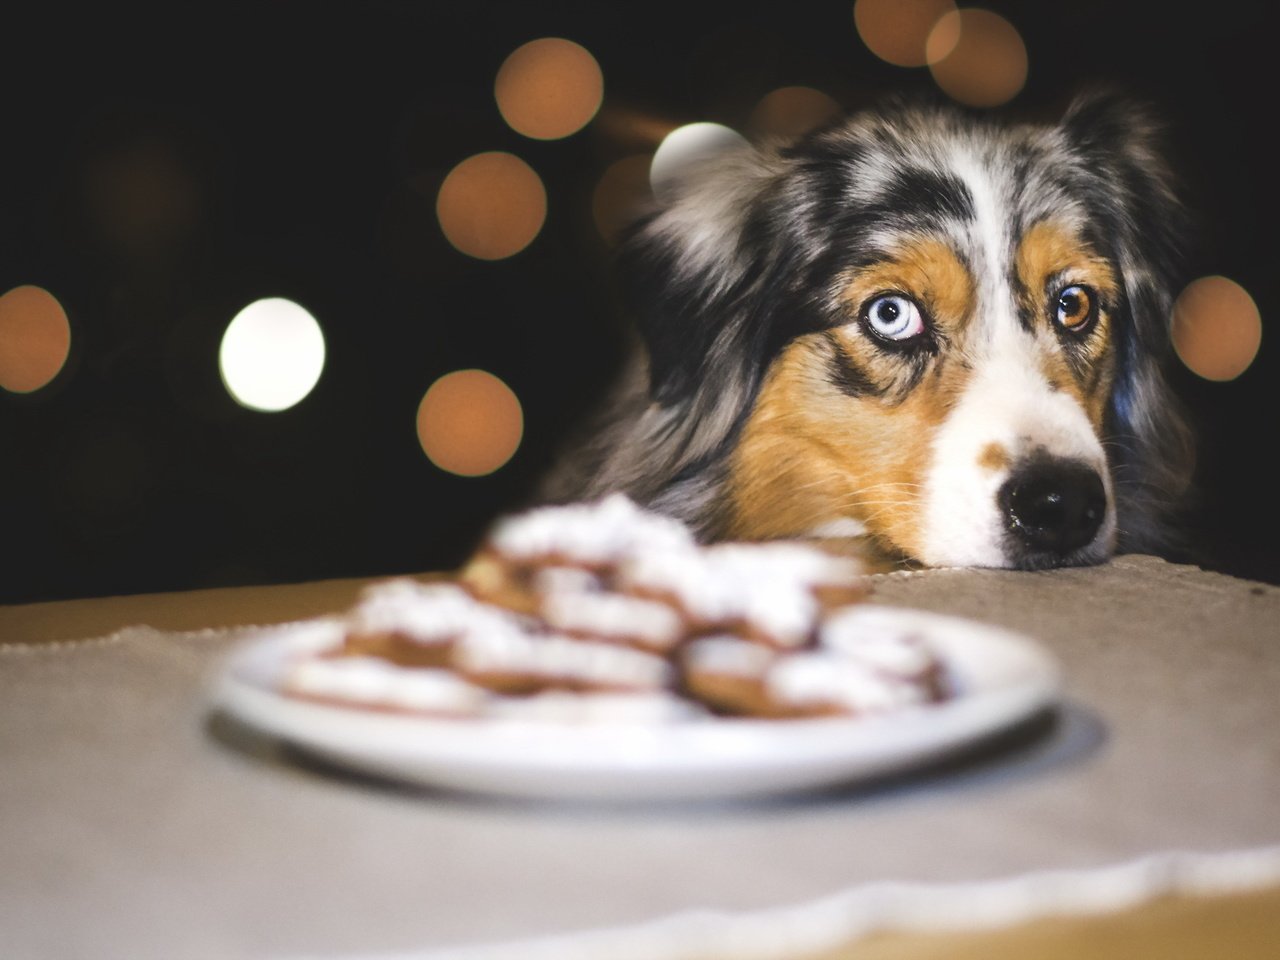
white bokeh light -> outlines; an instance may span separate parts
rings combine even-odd
[[[313,316],[298,304],[284,298],[267,298],[250,303],[232,319],[223,336],[219,353],[220,371],[224,385],[237,403],[254,410],[276,412],[294,406],[309,394],[319,379],[325,362],[325,341],[319,325]]]
[[[676,183],[686,168],[692,164],[720,153],[744,147],[748,142],[743,136],[727,126],[710,122],[698,122],[675,128],[664,138],[653,155],[650,167],[650,182],[654,195],[660,199],[669,199]]]

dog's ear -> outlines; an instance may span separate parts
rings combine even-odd
[[[1175,511],[1189,483],[1193,460],[1189,429],[1166,378],[1166,365],[1172,361],[1170,331],[1173,300],[1179,289],[1189,219],[1175,192],[1175,182],[1161,154],[1162,131],[1149,108],[1112,91],[1093,91],[1078,98],[1067,111],[1060,126],[1067,150],[1081,161],[1082,180],[1093,220],[1100,225],[1099,240],[1109,249],[1122,275],[1124,298],[1116,338],[1118,365],[1109,418],[1123,549],[1160,550],[1169,545],[1167,516]]]
[[[743,145],[697,164],[664,190],[655,209],[638,221],[624,236],[617,255],[616,276],[624,307],[647,346],[651,400],[659,407],[673,411],[685,426],[684,459],[705,455],[729,432],[753,393],[776,320],[764,305],[772,299],[759,293],[781,274],[779,231],[771,222],[771,199],[787,163],[776,154]]]

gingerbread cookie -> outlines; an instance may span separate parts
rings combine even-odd
[[[618,563],[628,557],[656,550],[694,547],[694,540],[688,529],[679,521],[640,509],[628,497],[616,493],[596,502],[540,507],[500,520],[490,531],[474,558],[462,569],[461,580],[479,599],[525,613],[537,613],[540,584],[538,578],[553,570],[576,571],[583,577],[595,577],[597,585],[606,585]]]
[[[408,668],[379,657],[369,656],[308,657],[292,665],[283,673],[282,688],[287,694],[316,702],[383,711],[408,713],[441,717],[477,717],[483,712],[490,697],[484,689],[468,682],[452,671],[432,668]]]
[[[723,544],[705,548],[652,551],[630,557],[617,570],[619,589],[669,603],[685,616],[693,634],[735,633],[780,649],[797,649],[811,644],[818,619],[833,601],[848,602],[865,597],[866,589],[860,566],[854,560],[830,555],[805,544],[780,542],[761,544]]]
[[[369,587],[348,615],[345,649],[348,654],[378,657],[403,666],[444,668],[450,666],[453,644],[467,633],[488,631],[509,619],[509,615],[479,603],[466,591],[452,583],[420,583],[407,579],[395,579]]]

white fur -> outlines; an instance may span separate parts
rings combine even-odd
[[[980,325],[979,352],[971,358],[975,374],[938,432],[925,484],[922,561],[931,565],[1008,566],[1004,540],[1004,523],[997,496],[1011,472],[982,463],[984,450],[996,444],[1012,467],[1036,453],[1077,461],[1094,469],[1102,478],[1107,501],[1105,518],[1093,542],[1094,550],[1110,552],[1115,540],[1115,510],[1105,453],[1084,409],[1072,395],[1052,388],[1042,371],[1039,343],[1018,321],[1013,294],[1006,279],[1011,273],[1007,217],[1001,214],[1000,187],[976,155],[964,149],[953,154],[951,168],[970,187],[977,221],[970,249],[977,249],[984,261],[977,268],[978,296],[972,323]]]
[[[979,463],[988,445],[999,444],[1012,464],[1038,451],[1088,465],[1101,475],[1107,499],[1106,516],[1094,540],[1095,549],[1111,550],[1115,536],[1114,502],[1104,452],[1084,410],[1070,394],[1052,389],[1038,368],[1035,339],[1027,332],[1005,325],[996,332],[988,353],[978,360],[974,377],[939,430],[933,446],[933,458],[926,480],[924,534],[920,560],[931,565],[1007,566],[997,493],[1009,476],[1008,471]]]

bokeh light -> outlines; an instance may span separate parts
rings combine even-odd
[[[1026,47],[1018,31],[1008,20],[993,12],[979,8],[967,8],[943,15],[930,33],[927,43],[927,57],[931,72],[938,86],[953,99],[970,106],[991,107],[1006,103],[1019,93],[1026,81],[1028,66]]]
[[[640,152],[652,151],[678,124],[663,116],[613,103],[605,103],[597,117],[594,125],[602,140],[621,150]]]
[[[957,10],[953,0],[856,0],[853,13],[856,28],[863,41],[875,55],[892,64],[907,67],[919,67],[945,55],[949,51],[935,47],[932,59],[927,48],[927,41],[932,31],[942,17]]]
[[[1242,286],[1223,276],[1206,276],[1191,282],[1176,299],[1173,312],[1172,333],[1175,350],[1185,365],[1198,376],[1213,381],[1229,381],[1241,375],[1252,363],[1260,348],[1262,329],[1260,313],[1252,297]]]
[[[649,178],[651,158],[650,154],[637,154],[617,160],[607,168],[596,185],[592,197],[592,213],[598,232],[608,242],[614,242],[622,230],[635,220],[651,201],[653,196]]]
[[[541,179],[525,162],[510,153],[495,151],[473,155],[455,166],[445,178],[437,195],[436,212],[441,228],[449,242],[462,253],[483,260],[503,259],[518,253],[530,244],[544,225],[547,209],[546,194]]]
[[[678,127],[670,132],[659,145],[650,164],[650,185],[656,197],[665,200],[671,198],[681,177],[687,169],[701,161],[747,145],[746,138],[727,126],[710,122],[698,122]]]
[[[265,298],[249,304],[232,319],[223,335],[219,352],[219,366],[224,385],[233,398],[244,407],[265,412],[277,412],[294,406],[309,394],[318,381],[324,366],[326,349],[323,334],[316,319],[302,306],[284,298]]]
[[[842,111],[840,104],[830,96],[818,90],[803,86],[789,86],[772,91],[761,99],[752,112],[749,124],[753,131],[765,135],[789,138],[802,135],[838,117]]]
[[[589,51],[573,41],[551,37],[528,42],[509,55],[497,73],[494,90],[499,111],[508,124],[516,131],[531,138],[546,140],[563,138],[577,132],[594,117],[603,99],[603,79],[599,65]]]
[[[67,316],[58,299],[39,286],[25,285],[14,288],[0,297],[0,388],[15,393],[31,393],[49,384],[64,366],[70,350],[71,332]]]
[[[424,395],[418,407],[416,424],[419,442],[426,456],[441,470],[462,476],[473,477],[492,473],[507,463],[519,447],[523,434],[523,412],[518,398],[501,379],[483,370],[467,369],[446,374],[434,382]]]

